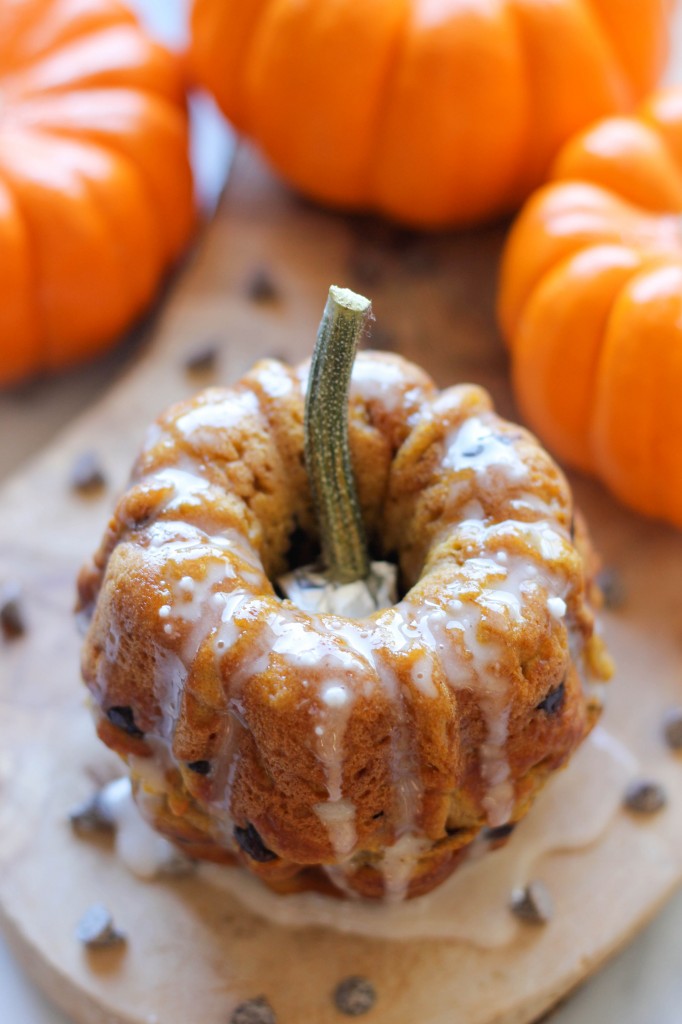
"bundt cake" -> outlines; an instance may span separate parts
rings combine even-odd
[[[609,660],[593,627],[591,549],[562,472],[528,432],[497,417],[484,390],[467,384],[439,392],[423,370],[391,354],[365,351],[356,359],[350,392],[349,437],[359,500],[371,554],[399,565],[400,601],[363,619],[306,612],[278,592],[277,580],[285,571],[315,560],[321,545],[304,461],[304,402],[308,365],[295,370],[275,360],[262,360],[234,387],[212,388],[167,410],[152,427],[100,547],[79,578],[80,608],[89,618],[82,663],[101,739],[128,764],[136,801],[146,819],[193,858],[242,863],[280,893],[309,888],[341,895],[396,900],[428,892],[452,872],[475,841],[483,849],[504,842],[550,774],[564,765],[596,721],[600,708],[597,682],[609,676]]]

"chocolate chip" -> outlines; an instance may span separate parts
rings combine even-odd
[[[74,831],[80,835],[90,834],[101,831],[112,831],[114,827],[114,822],[109,811],[102,800],[101,790],[84,802],[69,812],[69,821]]]
[[[277,855],[265,846],[260,836],[252,824],[248,823],[246,828],[235,827],[234,832],[235,838],[243,851],[253,860],[259,863],[265,863],[277,859]]]
[[[549,692],[545,698],[537,705],[536,710],[541,710],[550,716],[558,713],[564,704],[565,696],[565,684],[563,681],[559,686]]]
[[[209,775],[211,768],[210,762],[207,760],[196,760],[198,761],[190,762],[187,765],[188,769],[193,772],[200,775]]]
[[[24,634],[26,630],[26,625],[21,596],[21,589],[17,582],[6,583],[0,592],[0,624],[4,638],[10,640],[15,639]]]
[[[385,812],[382,810],[372,815],[372,820],[377,820],[381,819],[384,815]]]
[[[112,724],[121,729],[130,736],[136,738],[142,738],[144,734],[135,723],[132,709],[128,706],[115,706],[108,709],[106,712],[107,717]]]
[[[462,457],[467,458],[473,458],[477,457],[483,453],[484,449],[483,443],[479,443],[462,452]]]
[[[337,1008],[340,1012],[348,1016],[361,1016],[372,1009],[377,999],[375,988],[369,980],[361,976],[350,976],[340,982],[334,992],[334,1001]]]
[[[492,842],[494,842],[508,838],[512,833],[516,827],[516,823],[508,823],[503,825],[484,829],[483,834],[483,838]]]
[[[276,1024],[276,1017],[275,1013],[267,999],[261,996],[244,1002],[238,1005],[233,1012],[230,1018],[230,1024]]]
[[[667,796],[665,790],[661,784],[652,780],[641,779],[633,781],[626,790],[624,798],[624,804],[627,809],[637,814],[648,815],[656,813],[667,804]]]
[[[126,940],[125,936],[115,928],[111,914],[104,905],[94,904],[87,909],[76,926],[76,937],[87,949],[103,949],[123,944]]]
[[[279,293],[277,288],[269,271],[265,267],[261,267],[254,271],[247,283],[247,294],[250,300],[256,303],[271,303],[276,302],[279,298]]]
[[[546,924],[552,919],[554,911],[553,902],[548,889],[542,882],[536,880],[528,883],[525,887],[513,889],[510,900],[510,908],[513,914],[522,921],[535,925]]]
[[[86,494],[101,490],[106,485],[106,477],[96,452],[88,450],[77,456],[72,465],[69,480],[71,489],[79,493]]]
[[[671,749],[677,751],[682,749],[682,707],[668,709],[663,720],[663,729],[666,742]]]
[[[569,531],[571,543],[575,542],[576,536],[576,522],[575,515],[571,516]]]
[[[190,375],[200,375],[212,373],[216,368],[218,359],[219,347],[218,343],[213,341],[208,341],[187,356],[184,363],[185,372]]]
[[[602,593],[605,607],[610,610],[616,610],[622,607],[626,602],[626,591],[620,574],[616,569],[610,568],[604,568],[598,574],[596,580],[598,586]]]

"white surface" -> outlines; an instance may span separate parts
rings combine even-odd
[[[682,1018],[682,973],[680,962],[682,943],[682,896],[681,892],[645,931],[601,972],[584,986],[550,1017],[553,1024],[681,1024]],[[33,386],[29,395],[0,397],[0,436],[11,439],[11,448],[5,443],[0,446],[0,479],[56,434],[57,428],[98,397],[107,387],[124,362],[126,353],[119,353],[106,361],[51,382]],[[0,934],[0,1024],[73,1024],[38,994],[12,958]],[[163,5],[147,0],[137,0],[142,7],[146,3],[157,12],[164,7],[164,21],[182,6],[184,0],[165,0]],[[677,17],[675,69],[679,68],[682,37],[682,9]],[[680,79],[679,73],[667,77]]]

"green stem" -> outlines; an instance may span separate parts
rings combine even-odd
[[[348,433],[348,408],[351,373],[358,343],[371,313],[371,301],[351,291],[331,286],[312,359],[305,406],[305,457],[321,539],[323,559],[332,578],[343,583],[366,578],[370,573],[365,534],[351,463]]]

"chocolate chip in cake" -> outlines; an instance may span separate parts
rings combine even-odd
[[[260,304],[274,303],[280,298],[279,291],[275,283],[269,270],[264,267],[260,267],[253,272],[247,283],[247,294],[249,299],[254,302]]]
[[[563,705],[565,697],[565,684],[563,681],[559,686],[549,692],[545,698],[537,706],[536,710],[542,710],[548,715],[553,715],[559,712]]]
[[[641,779],[634,781],[627,787],[624,798],[624,806],[629,810],[637,814],[646,815],[654,814],[663,808],[667,803],[667,796],[664,787],[654,780]]]
[[[276,1024],[276,1015],[269,1002],[265,997],[261,996],[244,1002],[238,1005],[233,1012],[230,1018],[230,1024]]]
[[[188,355],[185,360],[184,365],[184,369],[187,374],[192,376],[209,374],[214,372],[218,363],[219,346],[216,341],[211,340],[206,342]]]
[[[200,775],[207,775],[210,773],[211,767],[210,761],[206,760],[197,760],[187,764],[188,769],[193,772]]]
[[[21,595],[21,589],[18,583],[12,582],[4,585],[0,593],[0,625],[4,637],[8,640],[16,639],[26,632],[26,624]]]
[[[524,887],[517,888],[512,891],[510,902],[510,909],[515,916],[524,922],[536,925],[546,924],[552,919],[554,912],[553,902],[548,889],[541,881],[533,880]]]
[[[133,738],[142,738],[144,734],[135,723],[132,709],[128,706],[115,706],[108,709],[106,712],[107,717],[112,724],[121,729]]]
[[[604,568],[598,574],[596,578],[596,582],[602,593],[605,607],[610,610],[616,610],[622,608],[626,601],[626,591],[620,574],[615,568]]]
[[[266,847],[263,841],[253,825],[249,823],[246,828],[235,827],[234,832],[235,838],[241,848],[250,858],[259,863],[265,863],[277,859],[277,855]]]
[[[483,830],[483,838],[492,842],[496,842],[508,838],[512,833],[516,827],[516,823],[508,823],[500,826],[487,828]]]
[[[676,707],[668,710],[665,714],[663,720],[663,731],[665,740],[670,749],[677,751],[682,750],[682,707]]]
[[[97,453],[91,450],[87,450],[78,455],[71,466],[69,481],[71,489],[81,494],[92,494],[102,489],[106,483],[106,477]]]
[[[125,936],[115,928],[111,912],[101,904],[94,904],[87,909],[76,926],[76,938],[88,949],[102,949],[122,945],[126,940]]]
[[[369,980],[361,976],[350,976],[341,981],[337,986],[334,992],[334,1003],[339,1011],[348,1016],[360,1016],[370,1011],[373,1007],[377,998],[375,988]]]

